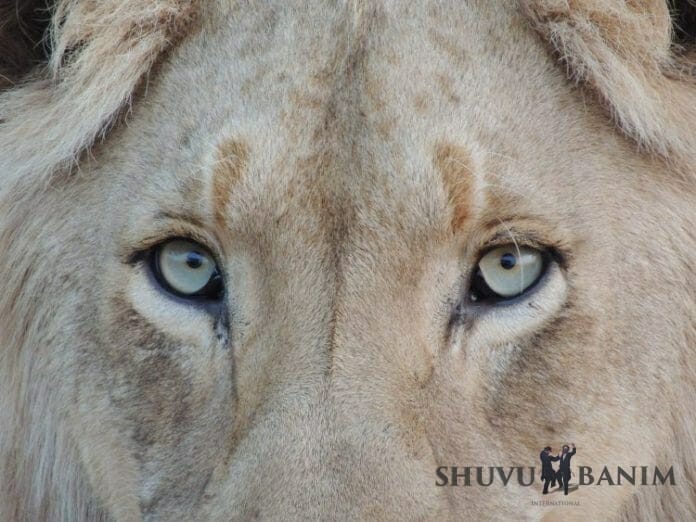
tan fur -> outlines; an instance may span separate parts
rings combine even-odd
[[[0,101],[0,520],[90,521],[95,520],[690,520],[696,518],[696,357],[696,252],[694,106],[696,93],[686,40],[675,46],[667,7],[660,1],[471,0],[444,2],[231,2],[61,0],[51,7],[46,57],[31,46],[43,29],[17,19],[0,27],[0,42],[16,42],[0,64],[8,77]],[[437,466],[537,466],[541,446],[576,442],[575,466],[674,466],[676,487],[582,487],[569,498],[581,507],[537,506],[541,486],[436,487]],[[560,254],[534,292],[504,307],[472,305],[468,285],[483,251],[505,243],[551,248]],[[213,253],[225,278],[225,298],[219,309],[189,304],[159,288],[143,252],[172,237],[191,237]]]
[[[226,210],[229,197],[236,183],[243,174],[248,158],[248,150],[244,144],[233,140],[221,144],[218,148],[216,165],[213,170],[213,210],[217,226],[224,227]]]
[[[442,144],[437,147],[434,157],[435,164],[442,174],[444,184],[449,193],[449,198],[452,209],[452,229],[457,232],[469,216],[469,210],[472,205],[472,195],[471,178],[472,168],[470,155],[462,148],[449,144]]]

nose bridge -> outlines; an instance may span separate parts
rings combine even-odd
[[[430,366],[422,326],[420,274],[403,274],[406,252],[390,260],[365,254],[365,242],[376,241],[358,214],[350,226],[336,219],[333,227],[312,240],[313,253],[298,267],[287,255],[311,248],[292,234],[294,244],[267,254],[272,261],[263,277],[275,283],[266,303],[269,313],[265,327],[247,351],[267,353],[237,370],[240,380],[239,421],[246,425],[238,428],[236,445],[224,468],[224,484],[216,499],[213,515],[231,518],[258,514],[261,519],[393,518],[393,513],[418,514],[428,518],[438,511],[440,492],[431,487],[435,463],[422,420],[420,391],[427,380]]]
[[[289,337],[287,328],[295,330],[275,361],[272,389],[244,444],[248,448],[236,453],[244,455],[263,454],[262,473],[285,485],[281,499],[274,492],[254,490],[253,495],[263,495],[269,516],[273,505],[322,518],[365,519],[392,519],[395,513],[426,518],[438,513],[441,492],[432,486],[436,464],[424,424],[425,387],[432,372],[434,356],[428,340],[430,309],[422,286],[428,248],[416,231],[414,237],[402,229],[403,219],[375,215],[375,200],[382,199],[382,211],[397,213],[396,189],[389,187],[383,195],[368,184],[369,189],[338,190],[334,184],[325,189],[331,204],[320,207],[325,232],[319,247],[322,252],[313,267],[323,275],[314,274],[309,265],[298,271],[278,270],[290,291],[283,296],[275,295],[277,307],[288,311],[268,341],[281,347]],[[231,474],[244,475],[249,469],[243,462],[234,462]],[[369,175],[369,166],[361,174]]]

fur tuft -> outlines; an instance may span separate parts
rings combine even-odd
[[[572,79],[587,84],[601,99],[620,128],[639,143],[640,148],[661,156],[681,172],[689,172],[689,167],[696,159],[696,135],[691,131],[696,118],[696,78],[694,64],[689,62],[688,53],[677,52],[673,42],[676,30],[672,23],[672,17],[676,17],[664,0],[621,1],[587,0],[572,2],[565,0],[521,0],[522,8],[538,32],[551,44],[554,51],[567,66]]]
[[[31,175],[31,185],[42,184],[56,171],[72,167],[80,154],[105,132],[159,56],[184,34],[196,12],[194,0],[123,1],[63,0],[54,4],[51,11],[44,14],[51,19],[46,35],[49,52],[46,62],[26,72],[35,57],[33,36],[20,41],[4,68],[18,74],[25,73],[24,82],[0,95],[0,188],[11,186],[16,182]],[[10,39],[9,29],[3,40]]]

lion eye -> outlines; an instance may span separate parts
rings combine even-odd
[[[486,253],[480,260],[471,287],[471,299],[475,301],[486,298],[499,300],[512,298],[522,294],[531,288],[540,278],[546,267],[546,254],[542,251],[529,247],[511,244],[496,248]]]
[[[166,290],[178,296],[192,298],[220,299],[222,292],[222,280],[218,266],[209,251],[197,243],[189,240],[181,239],[173,239],[156,246],[152,257],[153,271],[159,284]]]

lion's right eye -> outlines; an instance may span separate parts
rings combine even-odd
[[[180,297],[213,300],[217,300],[221,298],[223,291],[222,276],[213,256],[207,249],[195,242],[184,239],[172,239],[154,247],[152,258],[152,269],[158,283],[167,291]]]

